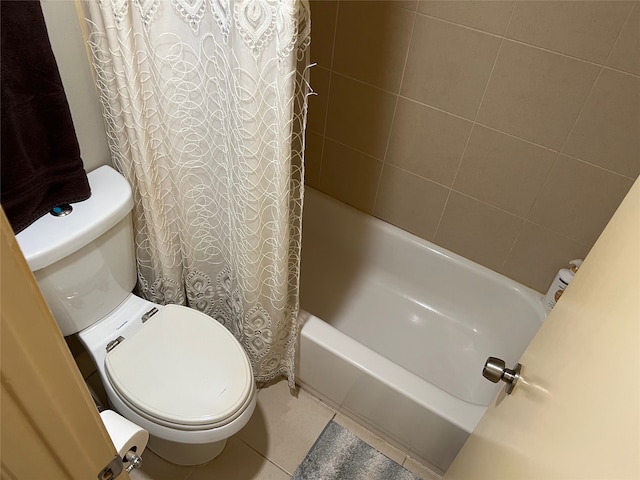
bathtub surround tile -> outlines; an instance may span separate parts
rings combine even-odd
[[[444,211],[434,242],[439,245],[469,259],[494,270],[500,269],[514,241],[524,222],[519,218],[469,197],[452,191]]]
[[[336,34],[333,70],[337,72],[398,94],[415,14],[403,8],[399,8],[395,1],[381,1],[347,1],[340,4]]]
[[[243,442],[235,437],[231,437],[222,453],[210,463],[204,465],[198,466],[188,480],[234,479],[269,480],[290,480],[290,475],[286,472],[255,451]]]
[[[593,62],[604,63],[634,3],[629,1],[595,1],[591,0],[577,1],[550,1],[529,0],[517,2],[507,33],[507,37]]]
[[[331,420],[325,428],[293,476],[291,480],[338,480],[360,478],[365,478],[369,480],[419,480],[413,474],[394,461],[389,459],[345,428]]]
[[[312,25],[311,62],[326,68],[331,68],[336,24],[337,17],[338,1],[326,0],[311,0],[310,4]]]
[[[568,267],[568,262],[574,259],[584,259],[590,248],[586,244],[580,243],[532,223],[526,222],[515,243],[501,271],[505,275],[542,293],[546,292],[559,269]]]
[[[398,7],[415,12],[416,9],[418,5],[418,0],[392,0]]]
[[[640,78],[608,69],[604,69],[598,79],[590,96],[564,146],[563,152],[569,155],[635,179],[640,173]],[[640,48],[637,52],[640,58]]]
[[[564,155],[560,155],[549,176],[528,218],[530,222],[537,224],[587,245],[593,245],[633,183],[630,179]]]
[[[339,200],[363,211],[369,213],[373,212],[374,200],[382,169],[382,162],[376,159],[326,138],[324,144],[322,169],[319,186],[319,190]]]
[[[374,21],[381,27],[378,36],[369,27],[345,20],[363,18],[369,3],[345,0],[339,4],[341,28],[351,23],[354,29],[339,31],[340,43],[334,48],[339,3],[322,0],[312,0],[313,32],[312,59],[328,69],[341,63],[342,75],[334,69],[326,118],[316,114],[321,99],[311,99],[310,128],[334,142],[333,151],[346,158],[347,168],[341,171],[340,159],[323,154],[331,169],[322,172],[323,182],[310,161],[306,180],[328,194],[404,228],[430,240],[435,239],[420,218],[431,217],[434,204],[414,204],[416,177],[412,173],[526,221],[542,191],[540,180],[549,162],[543,148],[561,153],[632,179],[640,173],[639,158],[632,155],[638,141],[633,90],[621,80],[624,71],[632,76],[629,86],[640,76],[640,1],[560,0],[420,0],[396,1],[392,4],[407,11],[390,17],[415,16],[399,95],[385,89],[376,75],[386,76],[384,55],[378,53],[397,41],[394,62],[402,55],[404,33],[388,42],[395,21],[384,24],[379,13],[387,7],[375,6]],[[465,150],[464,119],[475,123],[475,132],[464,160],[458,152]],[[536,206],[536,220],[555,215],[553,202],[546,201],[550,191],[544,191],[545,207]],[[576,198],[558,198],[562,210],[580,210]],[[496,143],[480,142],[480,134],[485,127],[494,131]],[[473,237],[475,231],[459,228],[461,238]],[[586,236],[568,237],[586,246]],[[491,258],[500,258],[503,246],[497,246]],[[537,146],[541,146],[539,162],[535,162]],[[389,76],[397,79],[394,63]],[[323,44],[326,56],[318,57]],[[383,167],[371,158],[384,162]]]
[[[636,1],[630,14],[619,36],[607,62],[608,66],[628,72],[640,76],[640,3]]]
[[[142,456],[143,460],[141,469],[135,469],[129,473],[131,480],[186,480],[195,471],[196,467],[181,466],[170,463],[155,454],[150,449],[145,449]]]
[[[453,189],[524,218],[532,206],[558,154],[553,151],[544,148],[481,126],[475,125],[459,169]]]
[[[386,164],[383,172],[376,200],[374,215],[377,217],[425,239],[432,240],[434,236],[445,204],[449,193],[449,189],[413,174]]]
[[[320,134],[324,134],[327,110],[329,94],[330,76],[330,71],[319,66],[315,66],[310,71],[310,83],[313,90],[316,94],[308,97],[308,116],[307,131],[313,131]]]
[[[383,160],[391,128],[392,119],[397,97],[390,93],[355,80],[340,75],[333,72],[331,76],[331,91],[328,108],[328,123],[326,129],[326,136],[350,147],[381,160]]]
[[[405,98],[399,98],[392,129],[385,162],[447,186],[451,186],[467,140],[471,131],[472,123],[459,117],[448,114]]]
[[[402,95],[418,101],[470,119],[474,119],[479,106],[500,45],[500,38],[421,15],[417,15],[401,91]]]
[[[504,34],[508,24],[515,2],[511,0],[421,0],[417,12],[498,35]]]
[[[259,391],[256,410],[248,424],[237,435],[242,441],[291,475],[305,456],[329,420],[334,416],[335,412],[304,391],[299,389],[296,399],[290,392],[286,381],[281,381]]]
[[[319,184],[321,171],[322,153],[324,137],[311,131],[307,130],[306,134],[305,157],[305,184],[309,185],[314,188],[318,188]]]
[[[560,149],[569,132],[593,85],[600,70],[599,66],[536,48],[505,40],[503,44],[477,119],[478,122],[524,139],[555,149]]]

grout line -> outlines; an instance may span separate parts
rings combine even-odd
[[[491,126],[468,118],[441,108],[420,101],[388,90],[383,89],[377,86],[339,72],[331,72],[334,74],[369,87],[379,90],[390,95],[396,95],[400,98],[436,111],[443,113],[472,124],[476,124],[480,126],[519,140],[538,147],[551,151],[558,152],[558,150],[551,147],[540,144],[528,139],[503,131]]]
[[[470,131],[461,155],[452,181],[451,186],[444,204],[433,236],[434,242],[439,232],[449,200],[459,172],[471,138],[474,130],[477,124],[476,120],[479,114],[492,77],[504,42],[504,35],[500,37],[500,43],[489,75],[486,82],[484,90],[472,122],[472,127]],[[508,22],[505,28],[505,34],[508,29],[515,10],[515,1]]]
[[[383,160],[363,151],[360,150],[333,138],[326,135],[326,139],[330,140],[332,142],[347,148],[367,157],[378,162],[383,163]]]
[[[621,34],[633,11],[633,6],[629,11],[626,18],[621,27],[617,35],[616,39],[611,46],[606,58],[602,65],[599,65],[600,69],[591,87],[589,92],[575,118],[562,144],[558,150],[558,154],[539,190],[524,220],[536,226],[544,228],[557,234],[558,233],[534,222],[530,220],[530,216],[541,194],[548,183],[551,177],[552,172],[560,160],[560,156],[564,155],[572,159],[624,178],[630,178],[619,173],[591,163],[564,153],[565,147],[575,128],[578,121],[590,99],[592,98],[595,88],[601,78],[603,71],[607,68],[606,65],[619,39]]]
[[[494,37],[500,38],[504,38],[504,34],[499,34],[485,30],[480,29],[459,23],[432,15],[423,13],[416,11],[417,15],[437,21],[458,27],[468,30]],[[505,31],[506,34],[506,28]]]
[[[329,114],[329,105],[333,72],[333,65],[336,41],[340,3],[336,1],[336,9],[334,27],[334,32],[331,51],[331,58],[328,70],[329,74],[329,80],[327,88],[326,99],[325,118],[323,126],[322,139],[322,145],[320,151],[320,157],[317,182],[320,188],[324,159],[325,144],[326,136],[326,132]]]
[[[382,166],[374,195],[373,204],[371,210],[373,216],[375,213],[378,197],[379,190],[387,161],[387,156],[390,143],[396,118],[397,109],[399,101],[405,74],[414,34],[416,22],[417,14],[416,12],[418,7],[416,3],[416,11],[413,12],[413,16],[411,28],[411,32],[402,68],[402,72],[398,88],[398,93],[395,94],[395,103],[385,148],[382,160]]]
[[[506,136],[523,142],[545,150],[557,153],[561,153],[574,159],[617,175],[634,180],[634,178],[592,163],[586,160],[563,153],[560,148],[553,148],[513,134],[481,122],[464,117],[457,114],[403,95],[389,91],[363,81],[338,72],[331,73],[358,83],[374,88],[391,95],[396,95],[401,99],[405,100],[459,119],[477,126],[485,128]],[[337,141],[325,134],[313,131],[319,135],[325,136],[331,140],[358,152],[380,161],[386,163],[386,159],[380,159],[342,142]],[[606,66],[602,68],[612,70]],[[479,108],[476,117],[479,115],[480,107]],[[623,74],[626,72],[619,72]]]
[[[279,465],[268,457],[257,450],[240,438],[236,436],[234,437],[238,440],[251,450],[253,451],[261,457],[285,473],[290,476],[294,474],[293,473],[289,473],[285,468]]]
[[[505,266],[521,235],[527,222],[526,220],[523,220],[513,241],[509,249],[506,254],[498,272],[501,273],[504,271]]]
[[[640,77],[639,75],[630,72],[626,72],[606,65],[610,54],[618,40],[619,36],[616,39],[605,61],[601,63],[545,47],[517,39],[508,35],[509,28],[517,2],[523,0],[516,0],[512,9],[509,20],[503,34],[499,34],[466,25],[432,15],[416,12],[418,15],[448,24],[472,31],[514,42],[526,46],[539,49],[571,59],[591,64],[596,66],[610,68],[633,76]],[[623,25],[620,31],[622,31],[628,20],[633,9],[631,8]]]
[[[555,158],[548,171],[535,196],[534,197],[532,202],[525,216],[525,222],[529,220],[530,215],[540,196],[551,176],[551,173],[557,164],[561,154],[560,152],[557,152],[556,158]]]
[[[634,181],[639,177],[634,177],[628,176],[601,166],[579,158],[573,156],[563,152],[559,152],[558,151],[559,155],[565,156],[574,160],[585,164],[614,175]]]
[[[559,150],[560,153],[563,154],[567,143],[573,132],[586,106],[592,98],[594,94],[595,88],[598,84],[601,78],[606,65],[614,49],[629,18],[633,9],[633,5],[629,11],[626,18],[617,34],[616,39],[610,48],[605,60],[601,66],[599,71],[583,104],[577,114]]]

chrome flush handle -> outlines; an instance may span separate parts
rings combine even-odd
[[[486,378],[492,382],[497,383],[501,380],[507,384],[505,390],[507,394],[511,394],[519,379],[522,368],[521,364],[517,363],[513,369],[505,368],[505,362],[501,359],[494,357],[489,357],[484,366],[482,374]]]

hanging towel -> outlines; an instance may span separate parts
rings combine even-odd
[[[50,45],[43,15],[39,1],[16,1],[0,0],[1,130],[1,204],[16,234],[57,205],[85,200],[90,196],[90,189],[84,168],[69,108],[55,59]]]

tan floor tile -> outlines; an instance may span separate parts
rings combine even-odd
[[[256,410],[247,426],[238,433],[238,437],[258,452],[292,475],[328,422],[334,416],[334,412],[329,408],[304,391],[300,390],[295,398],[290,392],[286,382],[282,381],[259,391]]]
[[[403,452],[394,447],[359,424],[345,416],[341,414],[337,414],[333,421],[338,424],[349,430],[359,438],[376,449],[384,455],[401,465],[403,462],[406,456]]]
[[[131,480],[186,480],[194,471],[196,467],[179,466],[168,462],[156,455],[151,450],[147,449],[142,454],[143,463],[141,469],[137,469],[129,473]]]
[[[222,453],[215,459],[207,464],[197,467],[194,473],[188,479],[192,480],[230,479],[237,480],[288,480],[290,476],[268,460],[257,453],[239,439],[232,437],[228,441],[226,446]]]
[[[442,480],[442,477],[434,472],[415,460],[409,457],[407,457],[404,463],[404,467],[415,475],[419,477],[423,480]]]

